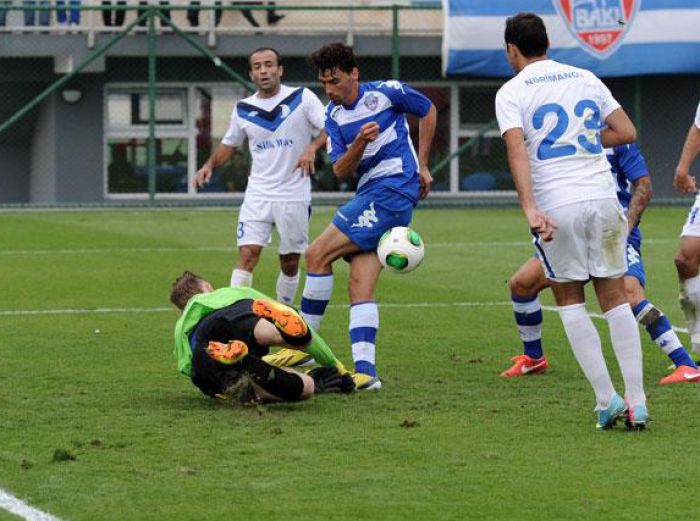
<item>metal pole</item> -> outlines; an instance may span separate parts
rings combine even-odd
[[[448,157],[444,158],[434,165],[430,167],[431,174],[436,174],[448,165],[454,159],[478,143],[485,133],[489,130],[496,127],[498,121],[494,118],[479,130],[478,134],[472,137],[453,152]]]
[[[399,57],[400,51],[399,28],[399,10],[397,5],[393,3],[392,8],[392,79],[399,80],[400,78],[400,64]]]
[[[155,141],[156,97],[156,37],[155,28],[156,12],[154,7],[150,6],[148,10],[149,19],[148,34],[148,87],[149,109],[149,130],[147,154],[148,172],[148,184],[149,198],[152,202],[155,198],[156,188],[156,169],[155,154],[156,150]]]
[[[226,64],[217,56],[200,44],[188,34],[184,32],[176,25],[169,20],[161,13],[156,11],[157,16],[161,19],[161,22],[167,24],[176,33],[201,53],[210,59],[211,59],[215,66],[222,68],[226,72],[236,81],[245,87],[250,92],[254,91],[252,84]]]
[[[142,13],[139,17],[127,26],[116,36],[112,40],[96,51],[70,73],[64,76],[48,87],[27,104],[25,105],[6,121],[0,125],[0,134],[21,118],[58,89],[79,73],[112,47],[134,28],[137,24],[147,16],[147,13]]]

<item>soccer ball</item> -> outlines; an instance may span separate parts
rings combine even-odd
[[[424,255],[424,243],[419,234],[410,228],[406,227],[394,227],[383,234],[379,241],[377,249],[377,253],[379,260],[383,267],[390,271],[397,273],[406,273],[415,270],[422,262]]]

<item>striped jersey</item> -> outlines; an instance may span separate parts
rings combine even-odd
[[[431,106],[430,100],[422,94],[402,82],[392,80],[363,83],[359,85],[358,97],[349,105],[336,105],[332,102],[327,106],[325,126],[328,136],[328,152],[333,164],[344,155],[358,134],[362,125],[374,121],[379,125],[379,134],[376,140],[368,144],[364,152],[356,173],[358,180],[357,193],[360,194],[377,186],[388,188],[401,193],[415,202],[418,200],[418,160],[410,137],[406,114],[412,114],[421,118],[427,115]]]
[[[649,175],[646,163],[637,144],[633,143],[626,145],[619,145],[605,150],[606,156],[610,165],[617,189],[617,197],[626,214],[634,190],[633,183],[639,179]],[[641,240],[641,233],[637,225],[629,234],[629,239],[635,240],[638,244]]]
[[[269,98],[259,98],[257,93],[238,102],[232,112],[230,126],[221,143],[231,147],[240,146],[247,137],[252,161],[251,170],[245,196],[253,196],[262,200],[307,202],[311,200],[310,179],[301,175],[299,169],[294,170],[294,166],[302,153],[312,140],[312,133],[317,133],[323,126],[324,110],[323,105],[315,94],[306,88],[293,88],[282,84],[279,93]]]

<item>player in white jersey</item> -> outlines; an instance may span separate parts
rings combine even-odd
[[[700,264],[700,212],[700,196],[698,194],[682,231],[680,244],[676,255],[675,262],[679,278],[680,290],[680,304],[688,323],[688,330],[691,337],[692,351],[700,354],[700,276],[698,268]],[[696,112],[695,119],[688,132],[676,170],[673,184],[676,189],[683,193],[696,193],[698,190],[695,178],[690,175],[690,167],[700,151],[700,103]]]
[[[633,142],[636,136],[634,126],[604,84],[591,72],[549,60],[546,54],[549,42],[543,20],[532,13],[522,13],[506,20],[505,38],[507,57],[517,75],[499,90],[496,97],[496,114],[507,151],[509,164],[519,199],[550,281],[563,325],[575,355],[595,393],[599,429],[610,429],[623,415],[631,428],[644,428],[647,421],[646,399],[643,386],[641,343],[636,321],[627,301],[622,277],[627,269],[626,258],[627,221],[617,198],[612,176],[602,148]],[[602,352],[600,337],[585,308],[584,284],[590,278],[593,282],[597,297],[609,325],[612,343],[625,383],[625,400],[615,392]]]
[[[280,237],[279,256],[281,271],[277,280],[277,300],[289,305],[294,301],[299,281],[299,258],[308,245],[308,226],[311,210],[311,192],[309,176],[313,174],[316,151],[325,145],[326,135],[323,129],[324,107],[316,95],[306,88],[294,88],[281,84],[283,70],[278,52],[270,47],[252,51],[249,57],[249,75],[258,88],[253,95],[238,102],[232,112],[230,126],[221,143],[196,175],[195,184],[199,187],[210,180],[214,168],[227,162],[231,157],[236,147],[240,147],[247,138],[252,161],[252,165],[244,200],[239,213],[237,229],[238,260],[231,277],[231,286],[252,286],[253,271],[259,260],[262,248],[270,243],[273,226],[277,228]],[[318,133],[318,137],[312,141],[312,133]]]

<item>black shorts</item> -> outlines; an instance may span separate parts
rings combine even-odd
[[[243,299],[204,317],[196,327],[191,335],[191,343],[194,344],[192,364],[192,381],[205,395],[212,396],[226,393],[240,385],[236,393],[245,400],[255,398],[251,390],[246,388],[251,380],[270,393],[286,401],[294,401],[299,399],[303,390],[303,382],[300,376],[283,370],[266,363],[261,358],[269,352],[269,347],[258,345],[254,336],[254,329],[261,317],[252,312],[252,299]],[[249,349],[249,354],[241,362],[231,365],[222,364],[210,358],[205,349],[211,340],[227,343],[233,340],[245,341]],[[248,376],[248,381],[242,379]]]

